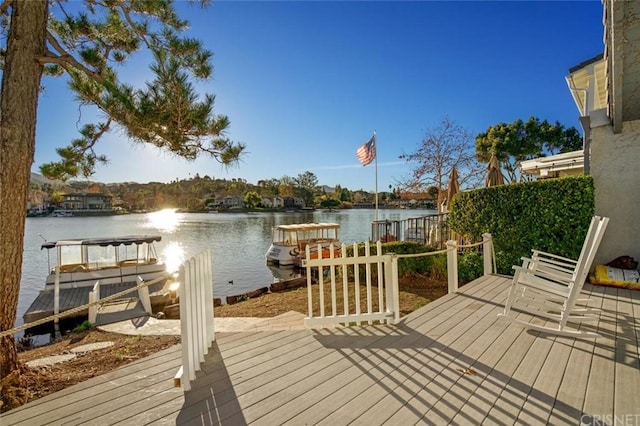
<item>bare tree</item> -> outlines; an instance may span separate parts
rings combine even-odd
[[[414,152],[400,155],[399,158],[406,160],[411,165],[412,169],[409,175],[398,180],[397,185],[408,191],[417,192],[426,192],[429,187],[436,187],[438,191],[438,207],[440,211],[444,192],[448,184],[449,175],[453,167],[457,168],[461,187],[466,188],[479,186],[485,168],[475,159],[475,142],[474,135],[445,116],[437,126],[426,130],[424,137]]]

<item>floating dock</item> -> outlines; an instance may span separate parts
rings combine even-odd
[[[54,314],[54,292],[52,288],[51,290],[42,290],[24,314],[23,319],[24,323],[27,324],[52,315]],[[89,286],[84,286],[75,288],[59,290],[59,299],[60,313],[64,312],[89,303],[89,294],[93,288]],[[149,286],[149,290],[152,306],[157,306],[167,304],[170,299],[168,291],[163,291],[166,280]],[[128,283],[106,284],[100,285],[100,297],[101,299],[137,286],[137,282],[126,282]],[[72,315],[67,318],[78,318],[87,317],[89,309],[85,309]],[[137,297],[137,292],[134,291],[122,297],[122,300],[127,300],[133,297]],[[123,306],[128,306],[128,304],[120,304]]]

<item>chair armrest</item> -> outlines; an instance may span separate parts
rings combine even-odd
[[[574,273],[575,269],[575,265],[566,264],[549,259],[541,258],[530,258],[522,257],[523,262],[522,266],[531,269],[548,269],[556,271],[560,273],[566,274],[570,276]]]
[[[527,275],[539,278],[546,280],[550,280],[557,284],[568,286],[572,282],[573,274],[553,269],[554,268],[547,268],[538,266],[537,268],[533,269],[531,264],[526,266],[513,266],[513,269]]]
[[[575,260],[564,257],[550,253],[538,250],[532,249],[533,254],[532,258],[541,257],[546,257],[554,259],[563,261],[567,263],[573,264],[577,264],[577,260]]]

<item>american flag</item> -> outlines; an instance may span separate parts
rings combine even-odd
[[[356,156],[363,166],[369,165],[376,157],[376,135],[375,132],[370,140],[359,147],[356,152]]]

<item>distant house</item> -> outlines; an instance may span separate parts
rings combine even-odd
[[[270,208],[280,208],[284,206],[284,202],[282,198],[280,197],[263,197],[262,201],[262,205],[265,207]]]
[[[239,196],[236,195],[232,196],[227,196],[223,198],[222,202],[222,206],[229,209],[238,208],[243,208],[244,206],[244,200],[242,196]]]
[[[283,200],[283,206],[284,208],[293,209],[299,209],[304,207],[305,205],[304,200],[300,198],[288,197],[284,197]]]
[[[112,210],[112,196],[99,193],[89,193],[84,192],[80,193],[71,193],[63,194],[62,196],[61,209],[66,210]]]

